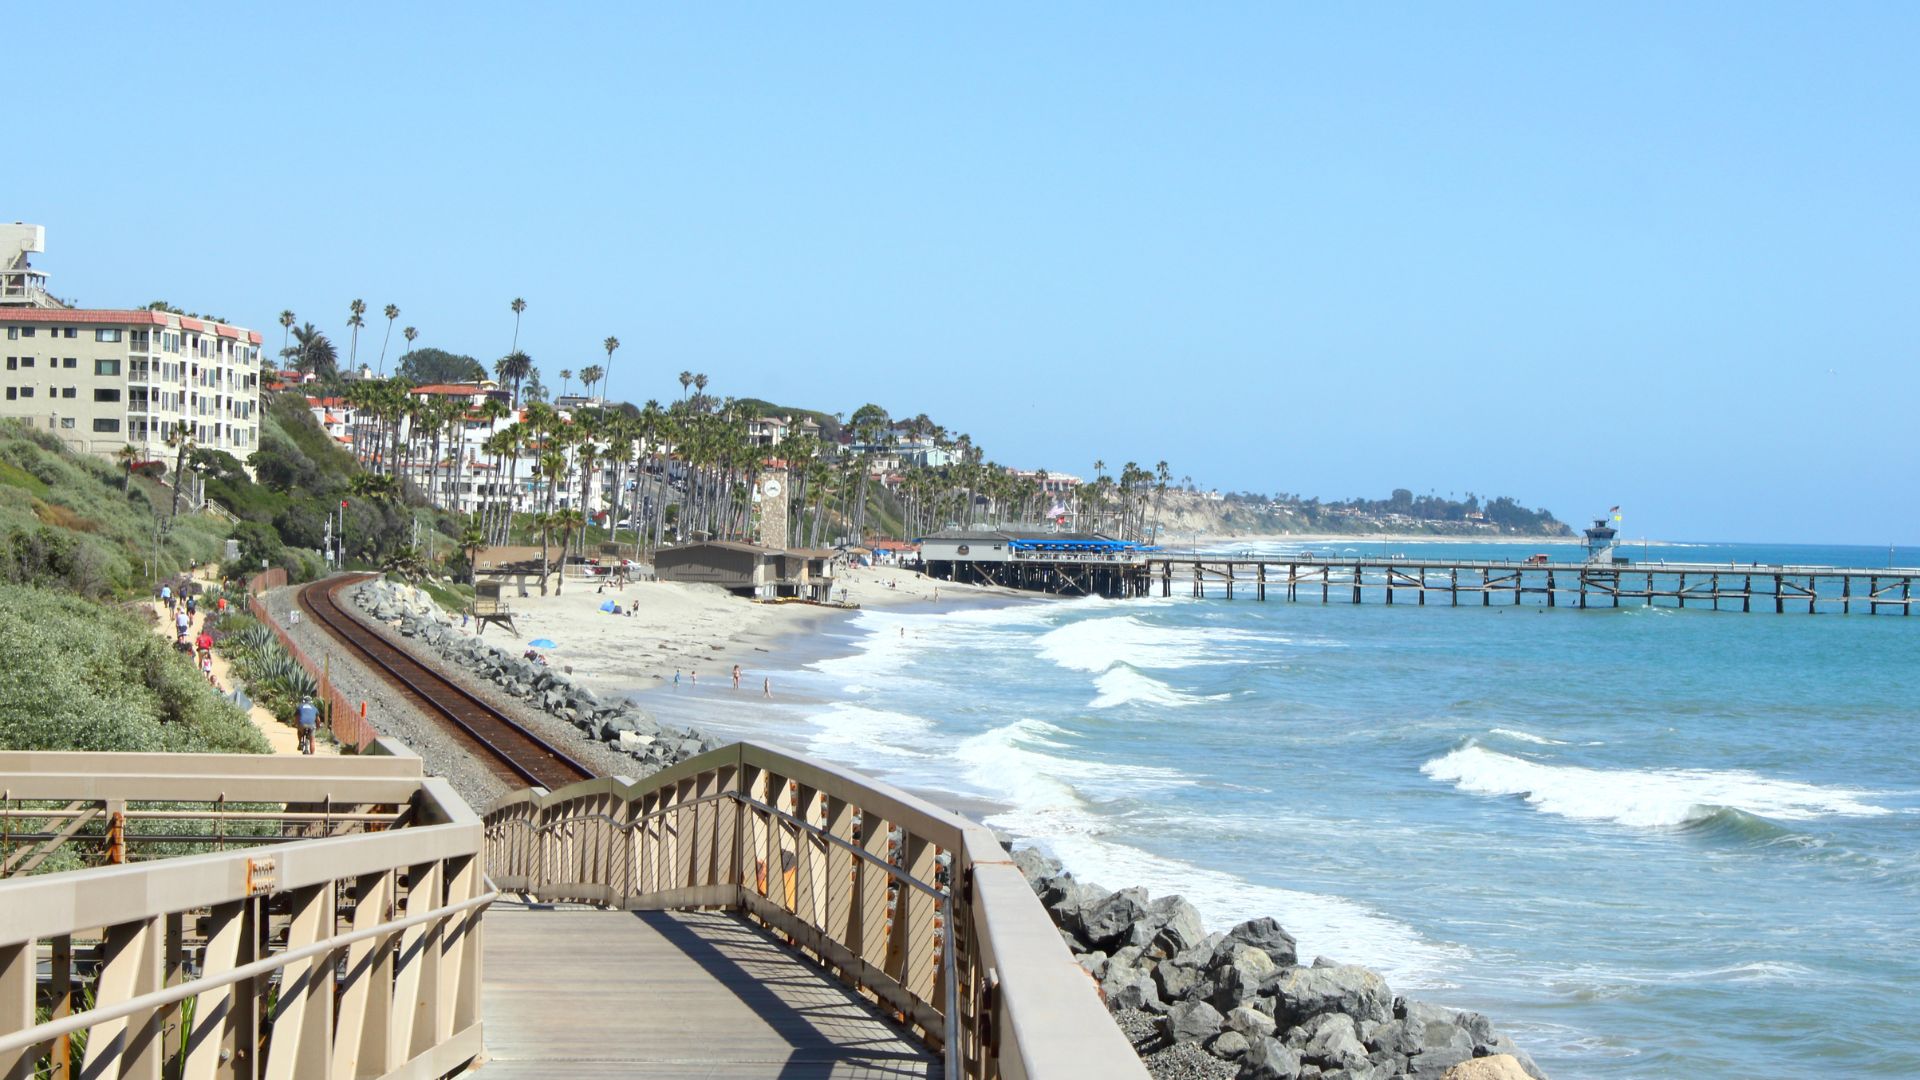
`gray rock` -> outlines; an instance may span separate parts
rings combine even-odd
[[[1225,1026],[1252,1039],[1274,1035],[1276,1024],[1272,1017],[1248,1006],[1239,1006],[1229,1011],[1225,1018]]]
[[[1383,1024],[1393,1019],[1391,990],[1377,973],[1356,965],[1286,969],[1266,987],[1275,999],[1275,1019],[1284,1026],[1293,1026],[1319,1015],[1332,1012],[1344,1013],[1356,1022],[1371,1020]]]
[[[1277,921],[1269,917],[1262,917],[1240,923],[1227,932],[1226,939],[1262,949],[1277,966],[1290,966],[1297,963],[1296,941]]]
[[[1126,939],[1132,926],[1148,914],[1147,891],[1137,887],[1122,890],[1084,910],[1081,936],[1091,947],[1111,949]]]
[[[1149,953],[1157,958],[1168,958],[1185,952],[1205,940],[1205,931],[1198,909],[1181,897],[1175,895],[1161,898],[1152,903],[1153,915],[1160,925],[1148,943]]]
[[[1301,1060],[1296,1052],[1271,1036],[1249,1040],[1248,1048],[1242,1058],[1240,1076],[1244,1080],[1297,1080],[1301,1074]]]
[[[1013,853],[1013,862],[1020,869],[1028,884],[1037,894],[1043,894],[1043,882],[1062,874],[1062,867],[1058,860],[1052,858],[1033,848],[1025,848]]]
[[[1173,960],[1163,960],[1154,966],[1152,973],[1161,999],[1170,1002],[1193,997],[1202,980],[1201,971]]]
[[[1108,965],[1108,956],[1103,952],[1096,951],[1078,956],[1076,962],[1098,982],[1105,975]]]
[[[1211,966],[1219,946],[1226,938],[1222,933],[1212,933],[1191,947],[1175,955],[1172,959],[1180,963],[1203,970]]]
[[[1344,1014],[1326,1014],[1316,1018],[1307,1025],[1309,1035],[1301,1052],[1302,1058],[1335,1068],[1350,1069],[1370,1064],[1366,1048],[1360,1040],[1354,1021]]]
[[[1250,946],[1226,942],[1208,975],[1212,988],[1208,998],[1217,1008],[1228,1011],[1255,998],[1263,986],[1276,976],[1276,967],[1265,953]]]
[[[1245,1055],[1249,1047],[1248,1038],[1240,1032],[1229,1029],[1224,1031],[1206,1043],[1206,1047],[1214,1056],[1229,1060],[1237,1060]]]
[[[1405,1075],[1413,1080],[1440,1080],[1448,1070],[1474,1057],[1470,1049],[1436,1048],[1409,1057]]]
[[[1203,1001],[1184,1001],[1170,1005],[1164,1021],[1164,1030],[1168,1038],[1175,1042],[1198,1041],[1204,1042],[1219,1034],[1222,1028],[1223,1015],[1211,1005]]]
[[[1109,959],[1105,975],[1100,984],[1110,1009],[1121,1008],[1139,1008],[1159,1012],[1166,1008],[1147,969],[1116,959]]]

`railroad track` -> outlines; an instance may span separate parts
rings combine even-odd
[[[323,628],[365,662],[373,672],[430,716],[441,720],[491,764],[515,780],[552,789],[595,776],[594,771],[369,628],[348,612],[336,593],[375,575],[359,574],[318,581],[300,589],[297,602]]]

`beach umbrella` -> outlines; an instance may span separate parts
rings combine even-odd
[[[611,612],[615,609],[616,605],[613,600],[607,600],[602,603],[599,608],[602,612]]]
[[[540,638],[529,642],[529,647],[534,648],[552,649],[557,647],[557,643],[550,639],[546,638]]]

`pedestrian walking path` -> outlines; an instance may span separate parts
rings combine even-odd
[[[521,1077],[766,1078],[809,1080],[927,1078],[941,1075],[937,1057],[886,1020],[862,996],[784,945],[765,929],[734,912],[666,911],[634,912],[504,901],[494,903],[485,918],[483,1008],[488,1061],[480,1075],[492,1080]]]
[[[300,754],[297,730],[291,725],[281,722],[272,712],[257,704],[251,704],[248,710],[249,718],[269,744],[274,754]],[[170,643],[176,638],[175,610],[170,610],[165,602],[155,598],[150,604],[157,617],[153,630]],[[215,649],[212,659],[213,688],[230,696],[234,687],[230,662]],[[339,754],[339,746],[327,738],[315,739],[315,755],[324,756]],[[205,624],[208,612],[203,607],[190,619],[189,636],[197,636]],[[193,579],[208,588],[217,588],[220,582],[210,577],[197,575]]]

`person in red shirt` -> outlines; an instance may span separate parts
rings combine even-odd
[[[195,644],[197,649],[204,654],[210,654],[213,643],[210,633],[203,629],[196,639]]]

